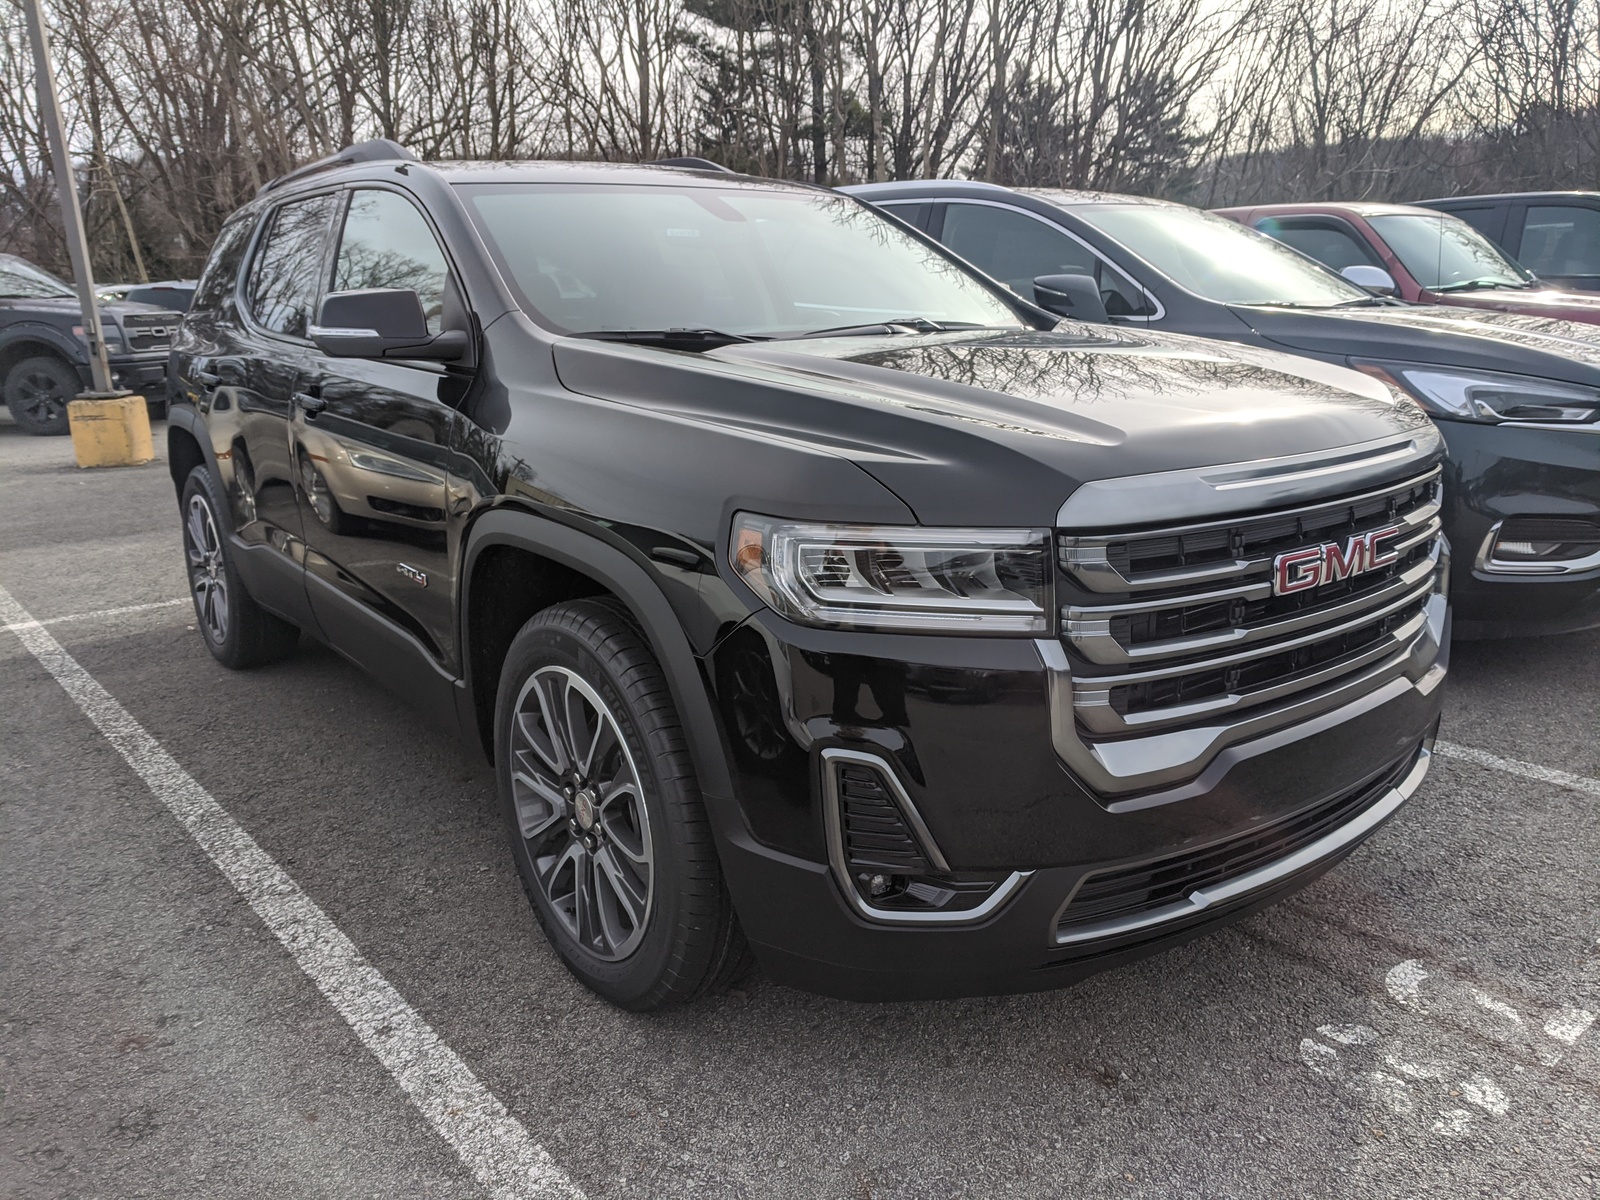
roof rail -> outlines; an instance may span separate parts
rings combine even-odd
[[[379,138],[358,143],[270,180],[257,193],[263,194],[298,179],[340,166],[362,163],[397,160],[409,162],[419,161],[415,155],[394,140]]]
[[[731,168],[702,157],[692,156],[683,156],[654,160],[640,165],[660,166],[712,171],[720,173],[737,174]]]

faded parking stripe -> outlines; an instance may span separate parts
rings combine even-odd
[[[584,1200],[581,1191],[477,1077],[340,930],[259,845],[55,639],[0,586],[0,617],[203,849],[392,1076],[441,1137],[451,1145],[466,1168],[491,1196],[508,1200]]]
[[[1600,780],[1517,760],[1505,758],[1480,750],[1439,741],[1434,751],[1441,756],[1519,776],[1572,789],[1600,797]]]

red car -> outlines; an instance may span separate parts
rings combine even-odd
[[[1428,208],[1382,203],[1300,203],[1217,209],[1217,213],[1281,240],[1364,287],[1414,303],[1458,305],[1600,324],[1600,295],[1565,292],[1549,288],[1463,219]]]

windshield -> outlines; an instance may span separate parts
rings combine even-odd
[[[0,298],[70,298],[75,294],[68,285],[22,259],[0,257]]]
[[[1073,213],[1107,235],[1187,291],[1216,303],[1324,308],[1372,302],[1370,294],[1312,260],[1274,240],[1227,219],[1197,209],[1164,205],[1075,206]]]
[[[1429,215],[1414,213],[1372,216],[1366,219],[1422,287],[1437,291],[1465,290],[1475,287],[1527,287],[1535,280],[1532,274],[1507,257],[1469,223],[1444,213]]]
[[[856,200],[834,194],[734,186],[458,184],[500,267],[527,313],[560,332],[585,333],[704,328],[747,337],[797,336],[826,329],[902,319],[963,325],[1020,327],[1019,315],[978,279]]]

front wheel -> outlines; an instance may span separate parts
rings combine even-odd
[[[621,1007],[641,1011],[689,1000],[734,977],[746,964],[747,952],[722,880],[712,836],[665,677],[637,629],[618,605],[601,599],[557,604],[533,617],[514,638],[503,667],[496,711],[496,762],[500,795],[519,872],[539,921],[566,967],[590,989]]]
[[[70,363],[51,355],[39,355],[19,361],[6,373],[3,388],[5,402],[16,424],[27,433],[35,435],[59,435],[69,433],[68,404],[81,390],[79,376]]]

